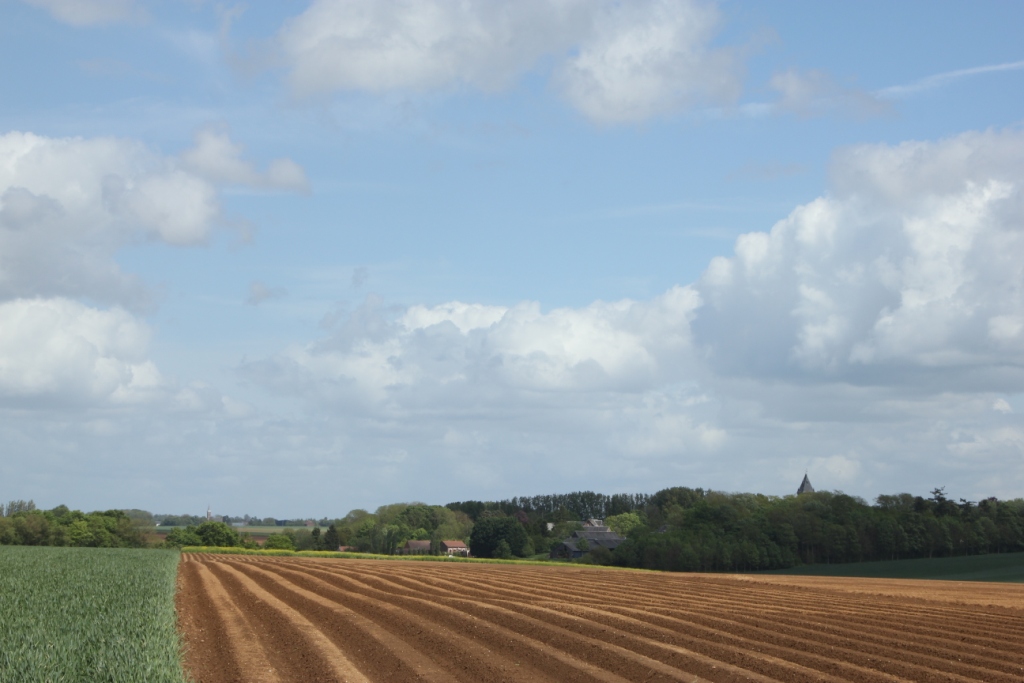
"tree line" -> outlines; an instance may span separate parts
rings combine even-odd
[[[0,507],[0,545],[31,545],[97,547],[145,547],[147,543],[144,534],[125,511],[118,510],[84,513],[61,505],[49,510],[37,510],[34,502],[17,500]]]
[[[385,504],[372,513],[358,508],[341,518],[320,520],[321,526],[288,528],[268,537],[263,547],[302,550],[334,550],[341,546],[368,553],[396,554],[409,539],[430,541],[430,552],[437,552],[442,540],[464,540],[476,557],[542,557],[589,518],[598,517],[627,539],[613,551],[594,547],[582,558],[583,562],[677,571],[750,571],[786,568],[801,564],[853,562],[1024,551],[1024,501],[990,498],[977,502],[949,499],[939,487],[926,498],[905,493],[878,496],[873,504],[841,492],[821,492],[782,497],[675,487],[652,494],[603,494],[587,491],[486,501],[456,501],[445,506],[410,503]],[[115,511],[83,513],[60,506],[49,511],[37,511],[31,501],[14,501],[0,508],[0,544],[53,545],[145,545],[145,539],[138,526],[143,511]],[[195,545],[257,547],[250,537],[221,522],[203,522],[173,529],[164,542],[169,546]]]
[[[613,552],[593,559],[607,564],[677,571],[749,571],[786,568],[801,564],[854,562],[1024,551],[1024,500],[1000,501],[992,497],[976,503],[962,499],[956,502],[947,498],[942,488],[933,489],[929,498],[904,493],[878,496],[874,505],[840,492],[821,492],[782,497],[747,494],[731,494],[679,487],[658,492],[641,512],[644,523],[629,532],[627,540]]]
[[[509,531],[502,537],[509,546],[544,552],[569,534],[579,520],[597,516],[626,539],[615,551],[595,547],[582,558],[585,562],[674,571],[750,571],[786,568],[801,564],[854,562],[1024,551],[1024,498],[1006,501],[990,498],[977,502],[948,499],[943,488],[934,489],[928,498],[904,493],[878,496],[874,504],[840,492],[822,492],[782,497],[743,493],[725,493],[698,488],[672,487],[653,494],[618,494],[611,496],[587,492],[492,501],[467,501],[448,504],[448,508],[465,512],[479,525],[481,520],[504,517],[517,520],[527,539]],[[498,547],[490,537],[482,546],[487,549]]]

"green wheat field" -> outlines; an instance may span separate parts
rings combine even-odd
[[[181,683],[186,680],[179,663],[180,645],[176,629],[174,606],[175,583],[179,553],[173,550],[0,546],[0,683],[116,682]]]

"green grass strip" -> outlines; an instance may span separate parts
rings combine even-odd
[[[180,643],[176,628],[174,600],[179,553],[167,550],[0,546],[0,683],[115,682],[181,683],[186,680],[180,665]]]

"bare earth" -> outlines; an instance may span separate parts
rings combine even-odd
[[[975,681],[1017,683],[1024,681],[1024,585],[810,577],[673,574],[615,571],[586,568],[355,560],[306,559],[185,554],[180,568],[178,608],[190,672],[198,683],[233,681],[467,681],[645,681],[789,681]]]

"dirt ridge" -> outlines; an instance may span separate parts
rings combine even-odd
[[[932,595],[926,582],[858,579],[810,581],[745,576],[614,572],[576,566],[530,566],[188,554],[180,565],[177,604],[189,671],[197,683],[315,681],[374,683],[379,681],[546,682],[563,681],[724,683],[747,682],[826,683],[890,681],[1012,682],[1024,680],[1024,593],[1017,588],[941,581]]]

